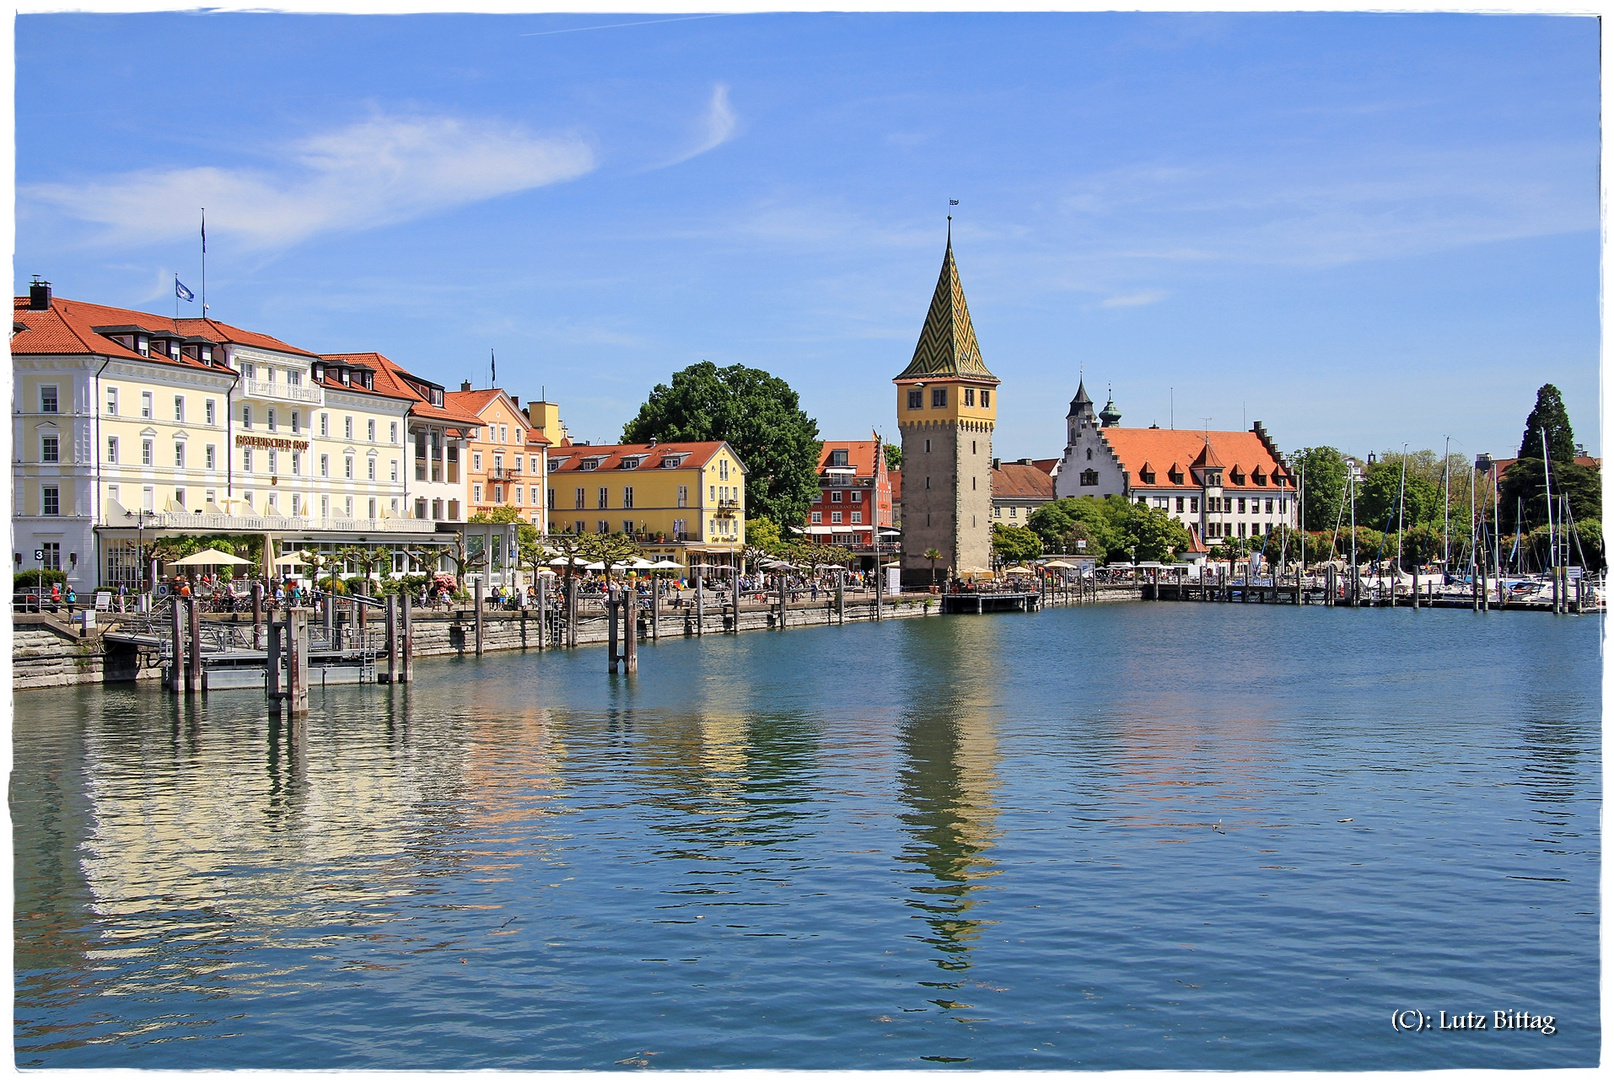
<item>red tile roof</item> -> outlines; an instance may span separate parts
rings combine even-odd
[[[689,458],[682,467],[691,468],[705,465],[726,444],[722,441],[675,443],[595,445],[573,445],[566,447],[564,456],[552,452],[551,462],[560,461],[550,472],[557,473],[591,471],[608,471],[618,469],[624,457],[642,457],[638,470],[662,468],[661,462],[669,455],[685,455]],[[600,459],[596,470],[582,470],[582,464],[585,459]]]
[[[54,297],[48,310],[32,310],[29,297],[14,297],[14,328],[10,349],[16,355],[99,355],[205,369],[212,366],[182,355],[179,360],[156,353],[146,357],[94,331],[95,326],[133,326],[152,334],[176,335],[201,338],[217,344],[241,344],[302,356],[316,355],[274,338],[241,329],[212,319],[174,319],[139,311]]]
[[[992,498],[1041,499],[1051,501],[1054,497],[1054,486],[1052,476],[1033,465],[1026,465],[1014,463],[1003,463],[992,471]]]
[[[480,390],[445,392],[445,405],[479,417],[488,404],[505,393],[500,387]],[[514,401],[510,399],[512,411],[520,418],[521,429],[525,432],[524,441],[535,446],[548,446],[551,442],[539,430],[531,426],[530,420]]]
[[[1055,468],[1059,463],[1061,459],[1057,457],[1053,458],[1041,459],[1033,459],[1030,464],[1036,468],[1051,476]]]
[[[332,362],[363,365],[374,370],[374,392],[387,396],[404,398],[412,402],[410,411],[412,415],[437,420],[463,428],[482,426],[479,418],[458,408],[440,408],[432,405],[409,381],[411,377],[423,383],[430,382],[412,375],[385,356],[377,352],[326,354],[322,358]],[[445,406],[449,402],[445,393]],[[344,389],[350,388],[336,382]]]
[[[874,473],[876,440],[826,440],[822,444],[818,469],[821,474],[829,466],[832,450],[847,450],[847,462],[846,467],[855,469],[857,477],[871,477]]]
[[[1293,477],[1256,432],[1195,431],[1151,428],[1125,428],[1114,426],[1098,430],[1129,475],[1132,487],[1179,488],[1195,485],[1192,468],[1204,465],[1222,468],[1224,488],[1260,489],[1273,487],[1273,477],[1288,478],[1287,488],[1293,490]],[[1145,483],[1141,475],[1145,465],[1154,473],[1153,483]],[[1174,467],[1181,477],[1181,483],[1173,482],[1170,475]],[[1258,485],[1254,479],[1258,471],[1267,483]],[[1235,480],[1234,472],[1241,474],[1242,482]]]
[[[1584,467],[1600,471],[1602,458],[1585,455],[1577,455],[1574,459],[1575,463]],[[1509,467],[1520,459],[1514,458],[1508,459],[1494,459],[1498,483],[1504,477]]]

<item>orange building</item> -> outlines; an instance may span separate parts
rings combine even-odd
[[[467,471],[469,513],[490,512],[506,506],[513,507],[522,518],[547,533],[547,449],[550,441],[533,428],[515,400],[499,388],[473,390],[469,382],[463,382],[460,391],[447,394],[449,405],[479,420],[466,450],[469,460]]]
[[[877,529],[892,529],[894,524],[892,479],[878,440],[848,441],[826,440],[822,445],[818,469],[819,491],[807,513],[806,532],[815,542],[846,547],[859,552],[873,553]]]

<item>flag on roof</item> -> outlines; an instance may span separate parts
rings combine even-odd
[[[192,302],[195,298],[194,293],[180,282],[176,274],[175,281],[175,288],[176,296],[188,302]]]

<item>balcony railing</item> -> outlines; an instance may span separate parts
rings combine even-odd
[[[410,533],[431,533],[435,531],[435,522],[408,518],[364,518],[246,515],[198,513],[147,512],[141,516],[140,527],[149,530],[167,530],[241,532],[303,530],[316,531]],[[135,529],[137,520],[132,516],[125,519],[106,518],[105,527]]]
[[[321,387],[316,386],[292,385],[280,382],[271,382],[251,379],[244,381],[247,396],[257,398],[288,400],[317,405],[323,402]]]
[[[518,480],[522,478],[524,474],[520,471],[512,468],[500,467],[494,467],[488,471],[488,478],[495,481],[504,480]]]

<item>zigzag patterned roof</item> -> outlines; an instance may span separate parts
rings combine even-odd
[[[928,376],[960,376],[998,381],[985,366],[982,360],[952,250],[949,230],[948,242],[938,283],[912,361],[897,379]]]

